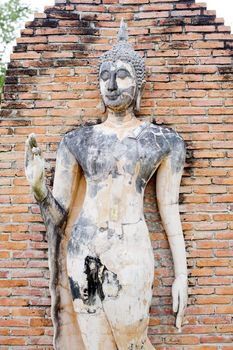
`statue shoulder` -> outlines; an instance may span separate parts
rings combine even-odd
[[[63,138],[61,142],[63,142],[67,144],[68,144],[78,137],[80,137],[80,136],[82,132],[81,129],[82,131],[82,126],[78,126],[78,127],[66,133]]]
[[[90,140],[93,133],[93,125],[89,126],[79,126],[75,129],[70,131],[65,134],[61,142],[63,142],[70,151],[71,151],[74,155],[81,146],[82,149],[81,145],[87,143],[89,139]]]
[[[88,152],[90,152],[90,149],[95,143],[97,139],[96,136],[96,130],[95,125],[82,125],[73,130],[66,133],[60,143],[64,145],[65,149],[73,155],[81,166],[85,163]]]
[[[174,149],[180,149],[181,151],[185,151],[185,143],[181,135],[179,135],[176,131],[171,128],[167,127],[163,127],[159,125],[153,124],[151,122],[150,126],[151,130],[156,134],[162,135],[168,144],[169,144],[171,152]]]

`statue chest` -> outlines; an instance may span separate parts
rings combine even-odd
[[[140,182],[142,187],[148,180],[158,165],[161,160],[168,152],[168,144],[163,136],[154,134],[149,128],[139,128],[139,130],[120,140],[115,133],[104,133],[102,130],[88,127],[80,129],[80,133],[69,142],[68,146],[76,158],[82,168],[87,179],[98,181],[103,181],[110,175],[114,178],[123,175],[130,179]]]

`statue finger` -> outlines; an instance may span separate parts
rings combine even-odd
[[[34,148],[37,148],[37,141],[34,133],[30,134],[28,138],[30,147],[32,148],[30,149]]]
[[[179,297],[179,304],[178,311],[176,319],[176,326],[179,330],[181,328],[183,321],[185,309],[184,296],[185,295],[180,294]]]
[[[33,155],[36,156],[40,156],[41,154],[41,149],[38,147],[33,147],[32,150]]]
[[[34,155],[33,157],[32,149],[29,142],[29,138],[28,137],[25,143],[25,166],[27,167],[29,163],[33,161]]]
[[[185,311],[184,309],[183,311],[177,314],[176,321],[176,327],[180,330],[183,324],[184,317]]]
[[[40,155],[36,154],[34,157],[33,162],[33,172],[35,177],[36,177],[40,176],[39,177],[43,176],[44,172],[44,160]]]
[[[183,319],[182,316],[178,315],[177,314],[176,321],[176,328],[177,328],[180,333],[181,331],[182,323]]]
[[[183,318],[182,313],[180,308],[180,304],[179,306],[179,310],[176,317],[176,326],[179,330],[181,328],[182,324],[182,320]]]
[[[175,312],[175,314],[178,310],[179,303],[178,290],[175,286],[172,288],[172,292],[173,306],[173,312]]]

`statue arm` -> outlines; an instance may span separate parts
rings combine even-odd
[[[40,206],[42,215],[46,226],[50,224],[61,227],[65,221],[71,205],[73,196],[75,189],[79,167],[75,158],[69,150],[63,139],[61,142],[58,149],[56,160],[56,165],[53,189],[51,192],[46,184],[44,166],[44,159],[42,158],[40,149],[37,145],[36,139],[34,134],[31,134],[26,142],[26,146],[25,169],[27,178],[31,186],[34,195],[37,201]]]
[[[173,311],[177,313],[176,322],[176,326],[179,330],[181,328],[185,310],[187,303],[187,267],[185,245],[179,211],[179,190],[183,169],[185,157],[185,149],[183,141],[180,138],[170,153],[162,162],[159,167],[157,174],[156,187],[157,198],[159,210],[164,228],[166,232],[173,257],[175,274],[175,280],[172,287],[173,307]]]

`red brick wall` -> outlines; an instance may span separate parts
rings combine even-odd
[[[157,350],[172,349],[233,350],[233,327],[232,323],[233,305],[233,216],[232,212],[233,190],[233,108],[232,55],[233,37],[221,19],[216,19],[214,11],[207,11],[204,3],[196,4],[190,0],[72,0],[65,6],[65,0],[57,0],[57,6],[47,8],[43,14],[36,15],[34,21],[26,24],[12,55],[6,79],[5,98],[1,111],[0,206],[1,211],[0,238],[0,349],[34,349],[43,350],[52,349],[52,330],[50,318],[50,300],[48,286],[47,246],[44,227],[42,223],[38,208],[29,192],[29,188],[24,175],[24,143],[27,135],[32,132],[36,133],[47,162],[47,174],[51,185],[53,176],[57,145],[63,134],[77,125],[103,118],[97,107],[99,99],[97,88],[96,66],[101,53],[110,48],[115,39],[121,16],[128,20],[130,39],[135,47],[146,58],[147,72],[147,83],[140,116],[151,117],[158,123],[171,126],[181,133],[187,144],[187,162],[181,188],[180,207],[188,254],[190,294],[186,322],[180,335],[174,327],[174,317],[171,310],[171,285],[173,273],[169,248],[155,205],[154,178],[148,186],[145,198],[145,211],[155,252],[155,285],[149,333]]]

